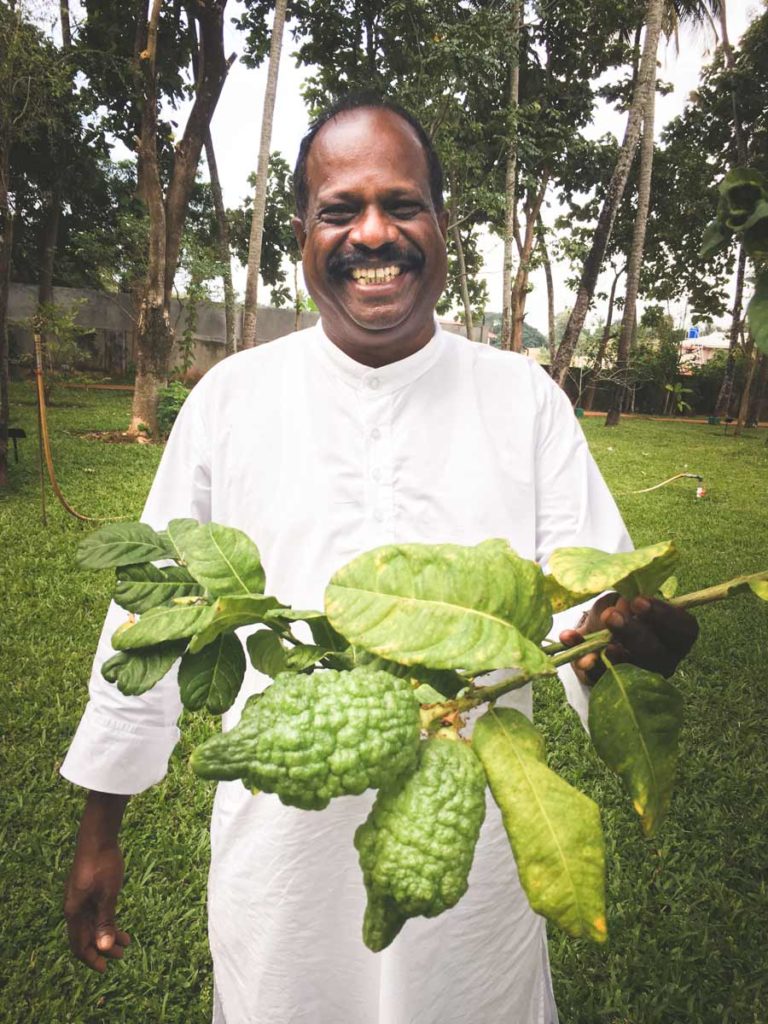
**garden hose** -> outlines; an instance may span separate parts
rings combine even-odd
[[[694,473],[679,473],[653,486],[638,490],[626,492],[628,494],[640,494],[647,493],[662,487],[676,480],[684,478],[689,478],[696,479],[701,486],[697,490],[697,498],[702,496],[707,493],[703,485],[704,479],[700,474]]]
[[[62,492],[57,480],[53,463],[47,420],[47,414],[44,390],[44,376],[42,352],[42,338],[37,332],[34,336],[36,365],[35,370],[38,410],[39,439],[41,448],[53,492],[66,511],[75,518],[84,522],[100,522],[115,521],[126,517],[90,517],[77,512],[67,501]],[[43,493],[43,520],[45,523],[45,502]],[[41,484],[42,482],[42,465],[41,467]]]

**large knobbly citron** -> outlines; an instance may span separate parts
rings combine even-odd
[[[321,670],[312,674],[282,673],[262,694],[249,698],[239,724],[228,733],[215,735],[194,750],[190,761],[195,772],[204,778],[230,780],[241,778],[246,787],[277,794],[283,803],[305,809],[324,809],[333,797],[355,794],[390,783],[415,768],[420,736],[419,705],[409,681],[379,670],[360,666],[350,671]]]
[[[372,951],[377,952],[391,943],[409,917],[419,916],[434,917],[456,904],[466,890],[475,848],[485,813],[485,773],[470,744],[457,738],[434,738],[420,743],[418,767],[396,785],[380,790],[368,820],[356,830],[355,840],[368,896],[363,928],[363,940]]]

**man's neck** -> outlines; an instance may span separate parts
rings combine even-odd
[[[370,342],[351,342],[331,326],[322,325],[329,340],[354,361],[371,368],[379,368],[403,360],[425,347],[434,336],[436,327],[434,321],[430,321],[428,325],[424,325],[420,330],[391,340],[383,340],[371,331]]]

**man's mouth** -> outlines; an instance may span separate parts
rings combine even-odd
[[[377,267],[354,267],[350,272],[351,277],[357,282],[361,284],[382,284],[390,281],[401,274],[401,267],[396,264]]]

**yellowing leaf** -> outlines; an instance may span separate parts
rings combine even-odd
[[[416,544],[380,547],[358,557],[336,573],[325,592],[326,613],[332,626],[351,643],[384,658],[406,665],[419,665],[439,669],[462,669],[470,673],[499,668],[520,668],[530,672],[547,672],[550,663],[537,645],[550,629],[551,617],[544,595],[542,571],[533,563],[520,558],[502,541],[492,541],[473,547]]]
[[[477,721],[473,736],[473,747],[483,763],[493,796],[501,811],[504,825],[515,857],[521,882],[533,909],[576,937],[584,936],[603,942],[607,935],[605,916],[605,857],[599,810],[592,800],[571,786],[545,765],[543,739],[527,718],[516,710],[493,708]]]
[[[587,600],[607,590],[615,590],[628,599],[644,594],[653,595],[668,577],[677,560],[677,553],[672,542],[663,542],[627,552],[612,554],[591,548],[563,548],[555,550],[549,560],[550,576],[546,577],[546,592],[556,613]]]
[[[589,730],[597,753],[608,766],[620,776],[648,835],[654,834],[666,816],[671,798],[676,768],[679,734],[682,722],[682,697],[675,686],[661,676],[631,665],[610,665],[592,690],[589,708]]]

